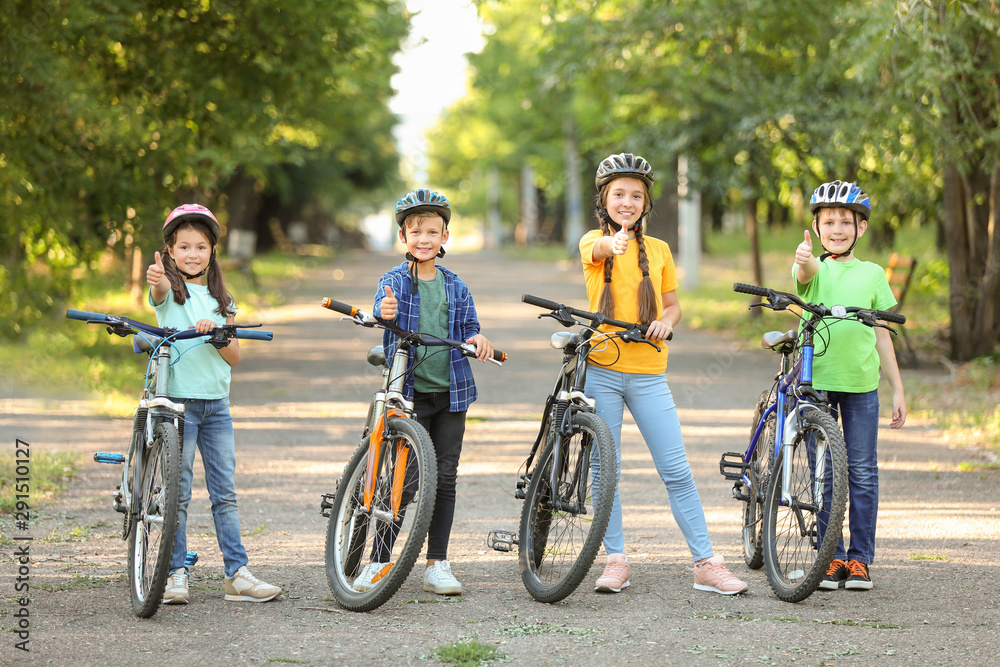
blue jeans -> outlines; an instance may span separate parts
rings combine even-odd
[[[844,539],[840,538],[834,557],[843,560],[855,560],[871,565],[874,561],[876,524],[878,504],[878,481],[877,444],[879,401],[877,391],[854,393],[829,391],[827,394],[834,416],[838,418],[843,429],[847,452],[849,504],[848,523],[850,534],[850,547],[845,550]],[[824,506],[829,507],[832,493],[830,486],[832,471],[827,465],[827,489]],[[828,511],[821,513],[818,523],[821,540],[827,524]]]
[[[613,436],[616,450],[616,483],[611,518],[603,541],[607,554],[625,553],[622,506],[619,490],[621,470],[621,435],[624,407],[627,405],[651,453],[654,465],[668,492],[668,502],[675,520],[683,533],[695,562],[713,556],[704,513],[686,454],[675,404],[664,375],[623,373],[589,364],[584,392],[597,401],[597,413],[607,424]],[[596,461],[591,465],[595,486],[601,473]]]
[[[170,568],[171,573],[181,569],[187,570],[184,563],[187,550],[186,531],[188,508],[192,495],[193,470],[196,446],[201,454],[219,548],[223,556],[225,576],[232,579],[238,569],[249,562],[241,539],[235,485],[235,443],[233,426],[228,397],[216,400],[192,399],[173,399],[185,404],[184,440],[181,461],[180,499],[178,511],[178,524]]]

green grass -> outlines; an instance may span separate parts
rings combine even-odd
[[[909,560],[914,561],[928,560],[933,561],[945,561],[949,560],[949,556],[942,554],[913,553],[909,555]]]
[[[440,663],[465,666],[483,665],[496,661],[505,660],[506,656],[495,646],[474,640],[454,642],[448,645],[438,647],[431,653],[431,658]]]
[[[38,505],[66,488],[71,480],[76,474],[79,461],[77,456],[68,453],[31,451],[27,465],[30,471],[28,484],[29,492],[28,505],[33,512]],[[19,495],[16,482],[18,462],[13,453],[3,452],[0,456],[0,516],[5,518],[13,514],[16,508]]]

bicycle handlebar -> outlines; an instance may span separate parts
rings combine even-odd
[[[743,283],[734,283],[732,288],[735,292],[749,294],[764,297],[770,302],[772,308],[776,310],[782,310],[791,304],[797,305],[807,311],[821,317],[834,315],[833,310],[822,304],[815,304],[806,302],[794,294]],[[894,323],[902,324],[906,323],[906,317],[897,313],[875,309],[850,306],[844,308],[844,313],[856,313],[869,314],[876,319]],[[866,324],[863,315],[858,319]]]
[[[321,305],[325,308],[344,314],[360,325],[367,326],[379,326],[388,330],[403,338],[417,336],[421,344],[430,346],[439,345],[448,345],[461,351],[465,356],[476,357],[475,346],[465,342],[417,332],[407,331],[382,318],[365,312],[351,305],[337,301],[329,297],[323,297]],[[490,360],[499,365],[508,360],[507,354],[495,349]]]
[[[269,341],[273,339],[273,332],[243,328],[249,326],[262,326],[258,325],[223,325],[208,333],[200,333],[193,329],[179,331],[153,326],[124,317],[69,309],[66,313],[66,318],[84,321],[90,323],[106,324],[110,326],[123,326],[130,329],[137,329],[165,339],[174,340],[182,340],[200,337],[210,337],[218,335],[237,338]]]
[[[586,319],[597,325],[605,324],[627,330],[638,329],[643,336],[647,333],[648,325],[641,325],[637,323],[631,323],[608,318],[602,314],[586,311],[528,294],[523,294],[521,299],[524,303],[557,312],[561,312]],[[672,340],[673,331],[667,336],[666,340]]]

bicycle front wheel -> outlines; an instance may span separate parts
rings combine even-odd
[[[432,516],[437,486],[437,470],[436,457],[430,437],[419,423],[409,418],[389,418],[387,436],[373,447],[372,435],[364,440],[346,467],[337,487],[328,527],[325,551],[326,570],[332,594],[341,607],[360,612],[375,609],[389,600],[405,581],[421,551]]]
[[[760,569],[763,564],[763,553],[761,537],[761,519],[769,474],[769,467],[774,450],[775,436],[775,417],[773,412],[768,418],[762,428],[745,474],[749,480],[749,485],[744,484],[744,493],[747,497],[743,504],[743,524],[742,533],[745,564],[751,569]],[[770,406],[771,391],[763,391],[759,398],[751,426],[751,440],[756,433],[760,418]]]
[[[152,445],[144,452],[140,480],[133,491],[137,496],[137,511],[129,537],[129,568],[131,587],[131,599],[134,612],[138,617],[147,618],[155,614],[161,601],[169,571],[177,528],[180,478],[180,444],[176,428],[173,423],[161,422],[154,428]]]
[[[527,591],[538,601],[552,603],[563,599],[574,591],[591,568],[608,524],[614,493],[616,464],[613,438],[606,424],[596,414],[581,412],[573,416],[571,437],[562,438],[556,433],[550,438],[535,467],[525,497],[520,526],[519,547],[519,562],[522,579]],[[591,470],[595,465],[603,473],[596,482]],[[556,438],[561,438],[558,457],[554,456]],[[553,487],[553,467],[556,471]]]
[[[782,448],[771,472],[764,512],[763,540],[765,569],[771,588],[780,599],[789,602],[802,601],[816,590],[831,561],[841,534],[847,499],[847,454],[842,434],[836,421],[829,414],[811,409],[803,417],[802,430],[796,434],[792,445]],[[787,485],[788,497],[783,499],[785,456],[791,456],[791,466]],[[825,508],[828,512],[828,520],[824,530],[819,525]]]

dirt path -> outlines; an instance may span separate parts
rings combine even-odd
[[[460,472],[459,503],[449,557],[467,593],[458,599],[440,599],[421,591],[419,565],[399,593],[381,609],[365,614],[345,613],[331,600],[323,568],[324,521],[318,512],[320,493],[330,492],[355,443],[369,396],[379,380],[363,359],[377,333],[352,327],[316,305],[322,295],[369,307],[377,276],[398,260],[395,256],[347,255],[286,288],[289,303],[262,316],[275,335],[273,343],[246,343],[232,393],[238,445],[238,487],[244,538],[253,572],[287,591],[277,602],[257,606],[223,601],[221,564],[205,490],[196,483],[189,522],[189,544],[201,557],[192,575],[192,605],[162,608],[150,621],[132,616],[124,574],[127,548],[118,537],[120,521],[109,505],[118,469],[90,462],[93,451],[124,448],[130,423],[91,416],[88,397],[68,392],[74,400],[44,401],[3,393],[0,429],[12,450],[15,437],[30,442],[33,450],[73,451],[86,458],[70,490],[41,513],[32,526],[30,655],[15,650],[16,635],[3,632],[0,663],[98,664],[169,660],[177,664],[230,664],[292,661],[316,665],[412,664],[428,658],[437,647],[467,638],[496,645],[512,661],[566,665],[651,664],[995,665],[1000,612],[993,586],[1000,579],[998,473],[958,472],[957,463],[975,459],[975,452],[949,448],[931,428],[912,419],[903,432],[880,431],[881,498],[874,591],[816,594],[796,606],[778,601],[762,573],[744,567],[739,544],[739,508],[717,468],[721,451],[743,449],[754,399],[773,374],[771,355],[746,344],[681,328],[671,348],[670,379],[715,549],[750,586],[749,595],[731,598],[693,591],[690,556],[665,504],[666,496],[633,424],[626,422],[622,490],[633,586],[618,596],[597,596],[588,585],[600,571],[596,567],[579,591],[555,606],[535,603],[520,584],[516,555],[485,550],[485,536],[491,528],[515,530],[521,504],[512,497],[515,472],[529,447],[560,357],[546,342],[559,326],[518,301],[524,291],[582,307],[583,282],[577,265],[543,265],[489,255],[449,254],[444,264],[458,271],[473,288],[486,335],[512,358],[504,367],[475,367],[481,398],[473,407]],[[5,539],[0,568],[4,630],[16,626],[14,545]]]

